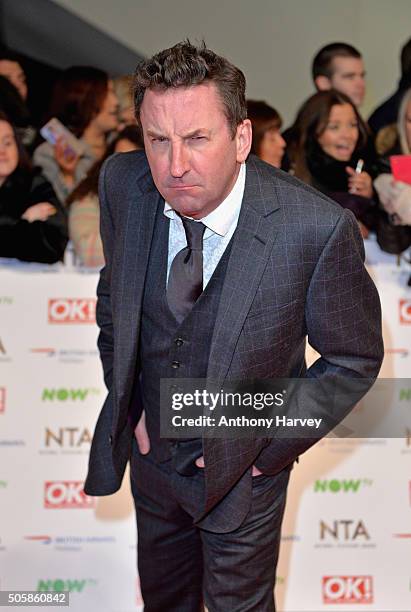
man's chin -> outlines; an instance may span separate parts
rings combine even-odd
[[[177,197],[173,194],[170,194],[170,197],[165,197],[166,200],[172,207],[176,212],[184,216],[195,218],[199,216],[205,216],[204,211],[204,205],[200,202],[198,198],[185,196]]]

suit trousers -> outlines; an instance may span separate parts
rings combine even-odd
[[[182,476],[174,470],[171,460],[160,463],[155,462],[151,452],[147,455],[140,455],[134,439],[131,461],[131,484],[136,510],[138,534],[138,567],[145,612],[201,612],[205,603],[209,612],[275,612],[275,607],[273,594],[279,549],[281,526],[285,507],[289,470],[284,470],[275,476],[260,475],[253,478],[250,510],[240,527],[229,533],[214,533],[197,527],[193,521],[197,503],[204,490],[204,474],[201,468],[192,476]]]

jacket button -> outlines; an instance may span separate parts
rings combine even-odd
[[[174,361],[171,363],[171,367],[174,369],[178,369],[180,366],[180,362],[178,361]]]
[[[112,447],[113,441],[113,437],[111,433],[109,436],[109,443]]]
[[[178,347],[182,346],[184,343],[183,339],[181,338],[176,338],[175,341],[175,345]]]

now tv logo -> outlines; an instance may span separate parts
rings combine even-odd
[[[44,507],[50,509],[88,508],[94,508],[95,504],[94,498],[90,497],[84,492],[83,487],[84,483],[80,481],[50,481],[45,482],[44,497]]]
[[[96,298],[54,298],[48,300],[48,322],[51,324],[90,324],[95,323]]]
[[[372,484],[372,480],[368,479],[345,479],[341,480],[337,479],[330,480],[316,480],[314,484],[314,492],[329,492],[333,493],[346,492],[350,492],[357,493],[361,486],[369,486]]]
[[[327,604],[334,604],[338,603],[345,604],[368,604],[373,603],[373,582],[371,576],[324,576],[322,580],[322,588],[323,602]]]
[[[99,395],[99,389],[97,388],[44,388],[42,394],[42,401],[59,401],[63,402],[68,401],[85,401],[89,395]]]

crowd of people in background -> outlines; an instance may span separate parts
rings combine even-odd
[[[78,265],[97,268],[105,264],[99,230],[98,176],[102,165],[109,155],[144,149],[144,141],[134,114],[131,75],[124,75],[113,79],[104,71],[90,66],[74,66],[61,72],[55,83],[49,104],[40,120],[34,121],[28,103],[26,76],[18,55],[7,49],[0,49],[0,257],[45,263],[62,262],[67,242],[71,241]],[[392,170],[392,156],[411,155],[411,38],[401,49],[401,77],[397,91],[374,111],[366,122],[360,111],[366,91],[366,74],[363,59],[359,51],[347,43],[331,43],[318,51],[312,63],[312,78],[316,92],[301,104],[292,125],[282,132],[282,120],[278,111],[262,100],[248,100],[248,115],[253,127],[252,153],[268,163],[290,173],[322,192],[355,215],[364,239],[374,234],[382,250],[398,255],[411,247],[411,179],[398,180]],[[57,135],[55,141],[45,140],[42,126],[52,119],[61,123],[63,131]]]

